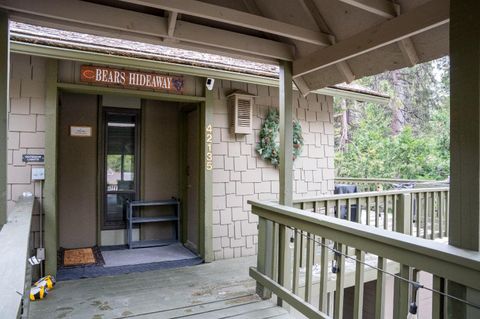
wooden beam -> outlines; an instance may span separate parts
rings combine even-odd
[[[9,107],[9,77],[10,63],[9,58],[10,54],[9,33],[9,20],[8,13],[4,11],[0,11],[0,152],[3,156],[0,156],[0,230],[7,220],[7,138],[7,116]]]
[[[398,45],[402,53],[402,54],[409,64],[411,66],[412,66],[416,65],[419,61],[420,60],[416,51],[415,47],[411,38],[407,38],[400,40],[398,43]]]
[[[291,61],[293,58],[293,46],[288,45],[283,43],[265,39],[261,39],[253,36],[243,34],[195,24],[183,21],[177,21],[177,25],[174,34],[174,38],[191,43],[196,43],[211,46],[228,50],[233,50],[250,54],[254,52],[258,55]]]
[[[171,11],[229,24],[273,34],[309,43],[320,45],[329,45],[329,35],[286,23],[241,11],[194,0],[184,0],[180,1],[174,0],[121,0],[121,1],[144,6]]]
[[[168,19],[152,15],[76,0],[55,1],[51,0],[36,1],[32,0],[0,0],[0,7],[11,11],[13,16],[17,15],[28,18],[33,23],[38,20],[38,25],[45,25],[45,23],[53,23],[66,30],[70,30],[73,26],[77,32],[81,32],[114,37],[117,32],[133,35],[140,35],[140,37],[152,37],[159,41],[163,38],[168,37]],[[208,27],[182,21],[177,21],[174,36],[180,36],[182,41],[190,43],[218,48],[230,52],[234,51],[257,56],[285,60],[292,60],[294,49],[292,45],[248,35]],[[190,49],[195,50],[197,46],[192,44]]]
[[[387,0],[338,0],[342,2],[364,10],[383,17],[388,19],[393,18],[400,15],[400,5],[394,3]],[[419,59],[415,49],[413,43],[409,37],[398,42],[399,47],[404,57],[411,66],[412,66],[418,63]]]
[[[418,63],[420,59],[419,58],[413,42],[410,38],[406,38],[399,41],[398,45],[405,59],[410,66],[414,66]],[[396,5],[395,7],[397,16],[400,16],[400,5]]]
[[[336,38],[331,31],[328,25],[321,14],[313,0],[300,0],[300,1],[304,8],[306,13],[310,14],[315,21],[320,30],[322,30],[330,34],[331,44],[336,43]],[[336,65],[337,69],[343,76],[346,82],[349,83],[355,80],[355,75],[346,61],[342,61]]]
[[[297,78],[293,80],[295,85],[304,98],[305,97],[311,92],[309,91],[311,91],[304,79],[303,77],[297,77]]]
[[[377,15],[387,18],[392,18],[396,16],[395,8],[395,4],[390,1],[386,0],[338,0],[338,1],[355,7]]]
[[[303,58],[294,61],[293,66],[293,76],[298,77],[327,67],[385,46],[445,24],[449,22],[449,0],[432,0],[398,17],[382,23],[359,33],[349,38],[331,46],[317,51]]]
[[[173,11],[168,13],[168,18],[167,35],[171,38],[174,34],[176,24],[178,15],[178,13]]]

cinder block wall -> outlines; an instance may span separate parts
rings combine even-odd
[[[8,211],[12,208],[20,195],[24,192],[32,192],[38,199],[40,196],[40,183],[31,181],[31,164],[27,164],[22,161],[22,154],[44,154],[45,140],[45,89],[46,59],[27,55],[11,54],[10,83],[10,106],[8,112],[8,144],[7,157],[8,161],[7,178],[7,199]],[[32,226],[33,234],[32,238],[34,247],[39,247],[39,212],[38,207],[34,211]]]
[[[215,260],[254,255],[257,248],[257,217],[251,213],[251,208],[247,203],[248,199],[277,200],[279,191],[279,170],[260,158],[255,149],[263,122],[270,108],[278,108],[279,100],[279,92],[277,88],[225,81],[217,81],[214,90],[213,175],[213,247]],[[300,121],[305,143],[301,157],[294,162],[294,198],[309,197],[332,193],[334,188],[334,143],[333,112],[333,97],[311,94],[304,98],[294,91],[293,101],[295,112],[294,117]],[[243,90],[256,96],[254,109],[253,134],[247,135],[230,134],[226,96],[235,90]]]

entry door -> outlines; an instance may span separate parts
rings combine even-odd
[[[103,197],[104,203],[102,217],[102,229],[122,229],[126,227],[126,221],[128,202],[138,199],[139,179],[139,114],[138,110],[122,109],[113,109],[109,108],[103,110],[104,140],[104,148]]]

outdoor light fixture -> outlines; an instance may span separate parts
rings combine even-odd
[[[206,85],[207,89],[211,91],[212,90],[214,85],[215,79],[211,78],[207,78],[206,83]]]

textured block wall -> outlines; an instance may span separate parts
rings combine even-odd
[[[7,197],[8,211],[12,208],[20,195],[24,192],[30,192],[40,198],[40,183],[31,181],[31,164],[27,164],[22,161],[22,154],[44,154],[45,140],[45,89],[46,59],[17,54],[11,54],[10,83],[10,106],[8,112],[7,181]],[[39,213],[38,206],[36,206],[32,222],[33,240],[34,247],[38,247],[39,241]]]
[[[278,199],[279,187],[279,170],[260,158],[254,148],[259,140],[259,132],[269,109],[279,107],[279,92],[277,88],[225,81],[217,81],[214,92],[213,183],[213,247],[215,259],[220,259],[254,255],[257,247],[257,218],[250,213],[251,209],[247,203],[248,199],[273,200]],[[294,198],[310,197],[333,193],[334,185],[334,129],[332,124],[333,118],[333,97],[311,94],[304,98],[295,91],[293,101],[295,113],[293,117],[300,121],[305,143],[301,157],[294,162]],[[255,95],[254,117],[253,121],[254,129],[253,134],[247,135],[230,134],[226,96],[234,90],[243,90]]]

